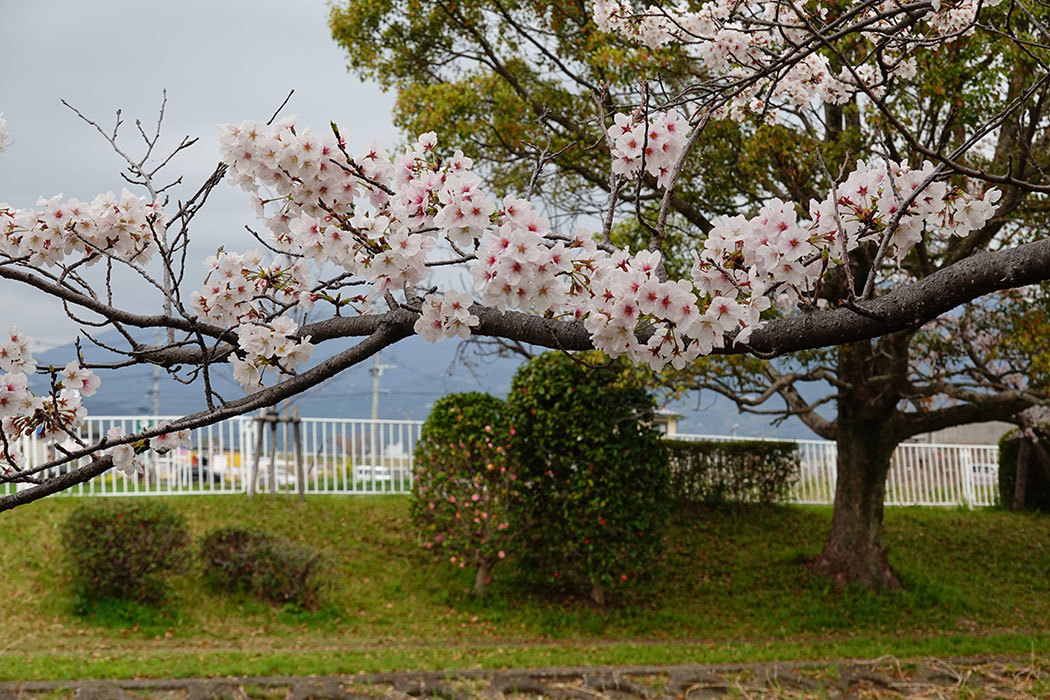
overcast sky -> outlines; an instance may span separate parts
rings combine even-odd
[[[323,130],[334,119],[359,148],[373,138],[390,147],[399,139],[390,119],[393,97],[347,73],[345,53],[332,41],[327,26],[328,4],[319,0],[182,0],[178,2],[42,0],[0,0],[4,25],[0,51],[0,107],[11,135],[7,151],[0,155],[0,203],[23,208],[34,206],[38,197],[59,194],[88,201],[100,192],[119,191],[125,185],[119,174],[121,162],[101,137],[59,102],[62,98],[110,129],[117,108],[124,110],[126,144],[135,151],[134,119],[153,127],[164,88],[169,98],[161,142],[171,147],[187,134],[201,141],[172,164],[171,174],[184,176],[183,197],[202,183],[218,161],[216,124],[268,118],[292,88],[296,92],[283,114],[299,114],[299,123]],[[242,227],[255,222],[245,193],[224,184],[195,222],[193,255],[199,260],[222,245],[235,249],[254,247]],[[71,341],[75,330],[58,305],[16,285],[0,282],[0,329],[15,323],[46,347]],[[122,299],[127,307],[141,307],[139,299]]]
[[[292,88],[296,91],[284,114],[299,114],[299,123],[323,130],[334,119],[359,148],[374,138],[391,148],[400,140],[390,118],[393,97],[347,73],[345,54],[331,39],[327,27],[328,8],[323,0],[183,0],[168,2],[144,0],[0,0],[3,25],[0,43],[0,108],[12,137],[0,159],[0,202],[23,208],[33,207],[38,197],[59,194],[89,201],[98,193],[122,189],[121,162],[101,137],[59,102],[64,99],[109,129],[117,107],[124,111],[126,144],[134,147],[134,119],[154,125],[163,89],[167,89],[168,103],[162,141],[171,148],[185,135],[200,137],[199,143],[174,162],[171,173],[184,176],[185,187],[174,195],[185,197],[200,186],[218,161],[216,124],[268,118]],[[204,277],[198,262],[221,245],[238,251],[257,247],[242,226],[256,223],[245,192],[223,184],[196,220],[190,272]],[[58,304],[20,286],[0,281],[0,331],[15,323],[37,340],[38,350],[70,342],[77,331]],[[157,311],[157,305],[137,291],[117,300],[124,306],[139,311]],[[806,434],[793,419],[794,433]]]

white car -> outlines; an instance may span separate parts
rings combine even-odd
[[[394,478],[389,467],[377,465],[360,465],[354,467],[354,480],[378,482],[390,482]]]

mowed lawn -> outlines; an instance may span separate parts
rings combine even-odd
[[[515,582],[512,558],[494,570],[494,581],[484,601],[469,595],[473,576],[434,559],[416,543],[406,497],[312,497],[303,505],[291,498],[208,496],[163,499],[187,517],[195,537],[220,526],[237,525],[265,529],[322,550],[334,563],[334,584],[327,604],[319,611],[306,613],[207,589],[195,571],[179,579],[174,602],[159,612],[118,605],[98,608],[88,617],[76,616],[60,535],[62,524],[79,499],[51,498],[0,515],[0,677],[5,679],[295,674],[450,668],[592,664],[648,664],[914,655],[1045,654],[1050,650],[1050,517],[985,510],[887,509],[886,528],[891,560],[907,589],[882,596],[855,589],[837,589],[808,571],[805,563],[819,552],[831,516],[828,508],[744,506],[680,511],[667,532],[665,551],[646,582],[614,594],[604,610],[561,593],[528,591]]]

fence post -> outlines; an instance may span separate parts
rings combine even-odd
[[[414,491],[415,465],[414,458],[416,445],[419,440],[421,429],[421,424],[410,424],[410,433],[412,436],[408,449],[409,476],[408,481],[409,491]]]
[[[277,494],[276,475],[276,467],[278,436],[278,415],[276,409],[271,417],[268,413],[265,417],[266,420],[271,420],[270,427],[270,437],[269,460],[268,474],[269,480],[269,493],[272,497]]]
[[[257,433],[256,436],[255,447],[249,472],[248,491],[248,495],[250,498],[255,495],[259,461],[263,445],[263,439],[264,425],[261,421],[255,423]],[[263,408],[260,413],[260,417],[266,417],[267,409]]]
[[[241,474],[241,480],[240,489],[246,493],[248,488],[247,477],[247,473],[250,454],[248,444],[249,438],[246,419],[242,416],[233,419],[237,421],[237,433],[238,439],[236,445],[236,453],[234,453],[232,444],[230,451],[230,460],[231,466],[240,467],[235,471],[230,474]]]
[[[973,508],[976,500],[976,488],[973,464],[974,463],[972,449],[961,450],[960,458],[958,461],[963,472],[962,477],[963,497],[964,503],[967,508]]]
[[[834,504],[837,487],[837,443],[830,443],[826,445],[825,460],[825,469],[828,476],[827,483],[828,485],[827,498],[827,504]]]

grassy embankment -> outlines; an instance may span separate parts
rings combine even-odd
[[[657,664],[849,657],[1047,653],[1050,648],[1050,517],[987,511],[888,509],[886,521],[891,560],[907,586],[905,591],[879,596],[853,589],[837,591],[808,571],[803,562],[818,553],[829,522],[829,508],[749,507],[679,513],[667,536],[667,548],[650,581],[601,610],[580,601],[526,593],[508,581],[512,562],[498,569],[487,600],[473,600],[468,593],[473,577],[435,561],[417,546],[408,518],[408,499],[401,497],[313,497],[304,505],[287,498],[228,496],[166,498],[166,502],[187,516],[196,537],[213,528],[234,524],[267,529],[321,549],[335,562],[335,584],[326,608],[308,614],[206,589],[194,574],[180,580],[172,606],[158,612],[116,606],[97,609],[87,618],[73,614],[69,577],[60,546],[60,527],[78,499],[49,499],[0,515],[0,679],[297,674],[419,669],[604,664]]]

